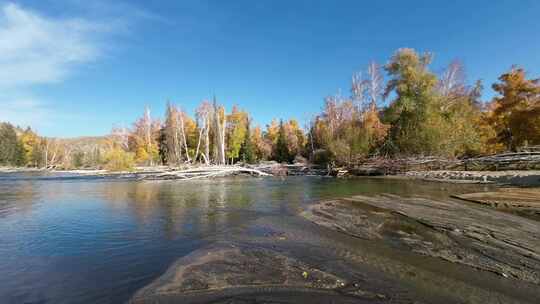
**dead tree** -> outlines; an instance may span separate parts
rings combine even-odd
[[[212,110],[213,114],[213,118],[215,143],[215,158],[216,156],[215,163],[222,165],[226,164],[225,149],[225,143],[226,119],[225,110],[222,106],[218,106],[214,96],[213,104],[213,108]]]
[[[199,128],[198,142],[195,157],[196,160],[200,150],[199,149],[202,141],[204,140],[204,152],[200,152],[205,162],[208,166],[210,157],[210,132],[212,107],[208,101],[203,101],[197,110],[196,113],[197,124]]]
[[[445,102],[441,106],[441,110],[444,111],[448,110],[458,99],[458,98],[467,94],[467,87],[465,83],[466,79],[464,68],[460,61],[454,59],[442,74],[439,81],[437,88],[440,94],[445,97]]]
[[[368,67],[368,74],[367,72],[368,77],[366,81],[364,96],[367,101],[369,105],[369,110],[373,111],[376,110],[379,101],[384,91],[384,80],[383,76],[380,71],[380,67],[376,62],[371,62]]]
[[[180,134],[181,132],[183,146],[185,151],[186,159],[189,162],[191,162],[190,155],[189,157],[189,152],[187,143],[185,127],[184,122],[184,117],[185,113],[180,109],[181,110],[177,111],[179,119],[180,125]]]

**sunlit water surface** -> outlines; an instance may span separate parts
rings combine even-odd
[[[482,190],[486,187],[474,185],[464,186],[382,179],[363,179],[342,180],[319,177],[263,178],[238,178],[198,181],[145,181],[81,178],[65,175],[37,175],[27,174],[0,174],[0,303],[122,303],[129,299],[134,292],[160,275],[177,259],[217,239],[227,238],[227,231],[250,223],[262,216],[279,216],[296,214],[308,204],[319,199],[341,197],[357,194],[393,193],[401,195],[419,195],[431,197],[448,197],[449,193]]]

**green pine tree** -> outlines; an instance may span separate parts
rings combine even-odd
[[[21,141],[18,139],[17,134],[15,128],[11,124],[7,123],[0,123],[0,165],[19,166],[23,166],[25,163],[25,155],[24,148]]]
[[[247,121],[246,128],[245,137],[240,149],[240,159],[245,163],[253,163],[256,161],[254,145],[251,139],[250,122],[249,118]]]
[[[278,136],[275,148],[275,160],[281,163],[282,162],[291,162],[289,150],[288,146],[288,142],[284,126],[282,120],[280,120],[278,135]]]

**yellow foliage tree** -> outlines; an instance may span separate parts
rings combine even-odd
[[[512,150],[524,145],[533,144],[540,144],[540,79],[536,79],[530,80],[526,78],[525,70],[514,67],[509,71],[499,77],[500,82],[493,85],[493,89],[501,95],[498,97],[494,98],[492,115],[490,116],[490,120],[497,133],[498,140],[505,145],[507,149]]]
[[[112,147],[112,149],[108,150],[105,156],[105,169],[112,171],[129,171],[133,170],[134,162],[134,158],[133,153],[127,152],[119,147]]]
[[[29,128],[28,128],[20,135],[20,141],[22,145],[24,153],[24,158],[27,166],[37,167],[41,158],[39,157],[40,150],[39,152],[40,139],[38,135]]]

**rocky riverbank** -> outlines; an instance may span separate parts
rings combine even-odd
[[[324,201],[310,207],[303,215],[316,224],[367,240],[382,241],[398,248],[406,248],[419,254],[443,259],[448,261],[499,274],[505,278],[509,277],[540,285],[540,222],[505,213],[483,208],[476,208],[466,203],[418,198],[404,198],[392,195],[380,195],[376,197],[357,196],[345,199]]]

